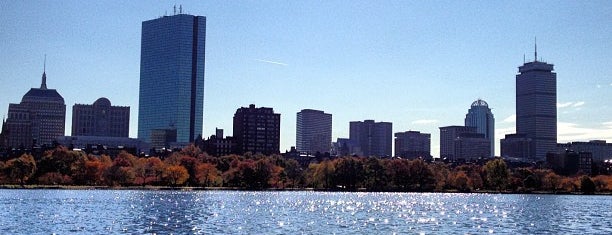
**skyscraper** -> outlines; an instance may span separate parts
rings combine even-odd
[[[556,73],[553,72],[553,64],[538,61],[537,56],[537,45],[536,45],[534,61],[525,63],[519,67],[519,73],[516,77],[516,128],[517,134],[521,134],[531,139],[530,148],[529,152],[533,154],[533,160],[545,160],[547,152],[551,151],[556,151],[557,135],[556,85]]]
[[[392,127],[392,123],[388,122],[374,122],[374,120],[365,120],[364,122],[356,121],[350,122],[349,138],[362,152],[358,155],[367,156],[390,157],[392,156],[392,144],[393,138]]]
[[[120,106],[111,106],[111,102],[106,98],[103,97],[96,100],[92,105],[82,104],[76,104],[73,106],[72,119],[72,136],[95,136],[118,137],[128,137],[129,133],[129,121],[130,107]]]
[[[331,147],[332,129],[332,115],[323,112],[323,111],[309,109],[305,109],[297,113],[296,130],[296,145],[297,151],[306,152],[313,154],[318,153],[316,152],[323,153],[330,152]]]
[[[147,142],[151,141],[151,130],[176,130],[176,141],[180,143],[190,142],[202,134],[203,122],[204,81],[206,20],[205,16],[196,16],[184,14],[179,14],[142,22],[140,79],[138,129],[138,138]]]
[[[5,140],[7,146],[18,147],[22,146],[28,148],[32,146],[50,145],[55,141],[57,137],[63,136],[65,131],[65,114],[66,108],[63,97],[54,89],[48,89],[46,83],[46,71],[43,71],[41,84],[40,88],[31,88],[23,97],[19,104],[9,104],[8,117],[6,121],[6,127]]]
[[[494,135],[495,132],[494,125],[495,124],[494,117],[486,101],[479,99],[471,103],[471,106],[466,115],[465,122],[465,126],[469,126],[476,127],[476,132],[484,135],[486,139],[490,140],[490,153],[493,157],[495,152],[494,144],[495,140]]]
[[[254,104],[252,104],[247,107],[242,107],[237,110],[233,118],[233,136],[236,141],[236,147],[239,154],[243,154],[247,152],[256,153],[261,153],[266,155],[279,153],[280,143],[280,114],[274,113],[274,109],[264,107],[256,108]]]

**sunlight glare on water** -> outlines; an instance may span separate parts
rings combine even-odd
[[[612,234],[612,212],[602,208],[612,208],[612,201],[606,196],[462,194],[412,193],[378,193],[302,192],[199,191],[81,190],[1,190],[0,205],[4,208],[0,213],[0,234],[64,233],[98,233],[103,230],[108,233],[163,234],[301,234],[321,233],[326,234],[379,233],[389,234],[418,233],[512,233],[526,234],[541,233],[589,233]]]

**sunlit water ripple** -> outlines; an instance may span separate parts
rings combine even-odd
[[[410,233],[451,233],[455,234],[510,233],[528,234],[565,233],[612,234],[612,196],[540,195],[460,194],[416,193],[348,193],[326,192],[258,192],[236,191],[149,191],[127,190],[0,190],[0,234],[78,234],[87,233],[103,234],[116,233],[143,234],[147,233],[168,234],[361,234],[373,232],[377,234]]]

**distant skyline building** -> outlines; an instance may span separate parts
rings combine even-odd
[[[538,61],[537,54],[537,43],[534,53],[534,61],[525,63],[519,67],[519,74],[516,75],[516,133],[530,139],[529,149],[530,156],[522,159],[526,161],[544,161],[548,152],[556,152],[557,136],[557,107],[556,74],[552,64]],[[507,153],[502,153],[502,155],[507,155]]]
[[[242,107],[237,110],[233,118],[233,136],[236,142],[236,149],[239,154],[250,152],[254,154],[259,153],[267,155],[280,153],[280,114],[274,113],[273,108],[262,107],[256,108],[254,104],[252,104],[247,107]]]
[[[494,144],[495,142],[495,120],[491,110],[489,107],[487,102],[481,99],[478,99],[472,103],[470,108],[467,113],[465,119],[465,126],[469,126],[476,127],[476,132],[484,135],[485,138],[489,140],[490,144],[490,157],[493,157],[495,152]]]
[[[427,133],[422,133],[418,131],[408,131],[402,132],[395,133],[395,150],[394,154],[397,157],[412,159],[418,158],[429,159],[431,158],[431,134]]]
[[[323,153],[330,152],[332,139],[332,115],[318,110],[304,109],[297,113],[296,122],[296,149],[300,152],[305,152],[309,154]]]
[[[176,130],[176,142],[183,143],[193,142],[196,137],[202,137],[203,121],[205,55],[206,29],[206,17],[181,14],[166,16],[142,22],[141,54],[139,100],[138,127],[138,138],[147,142],[151,142],[152,130]]]
[[[350,122],[349,139],[355,144],[356,144],[361,152],[355,154],[363,156],[392,157],[392,144],[393,140],[392,123],[388,122],[376,122],[373,120],[365,120],[363,121],[354,121]]]
[[[10,103],[8,111],[8,117],[5,124],[6,128],[2,128],[8,133],[3,133],[5,141],[5,145],[17,148],[21,146],[28,148],[34,146],[51,145],[55,142],[57,137],[64,136],[65,129],[66,106],[62,96],[54,89],[48,89],[46,82],[46,66],[44,66],[40,88],[31,88],[22,98],[19,104]]]
[[[447,126],[443,127],[440,127],[440,158],[453,162],[474,160],[480,158],[487,158],[491,156],[490,141],[486,138],[484,134],[477,133],[477,128],[472,126]]]
[[[586,152],[592,153],[592,158],[593,162],[600,163],[606,160],[612,161],[612,143],[608,143],[604,140],[590,140],[592,141],[584,142],[578,141],[566,143],[557,143],[557,152],[562,153],[568,151],[573,151],[577,153]]]
[[[118,137],[129,137],[129,129],[130,107],[126,106],[111,106],[111,102],[107,98],[103,97],[96,100],[92,105],[84,104],[77,104],[73,105],[72,118],[72,136],[95,136]]]

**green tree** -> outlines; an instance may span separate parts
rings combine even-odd
[[[334,174],[337,184],[341,185],[350,190],[356,190],[357,186],[362,180],[364,175],[364,171],[363,164],[357,159],[353,157],[343,157],[335,161],[335,174]]]
[[[486,173],[486,177],[488,185],[493,189],[501,191],[506,189],[509,182],[509,172],[506,163],[500,158],[487,162],[484,168]]]

